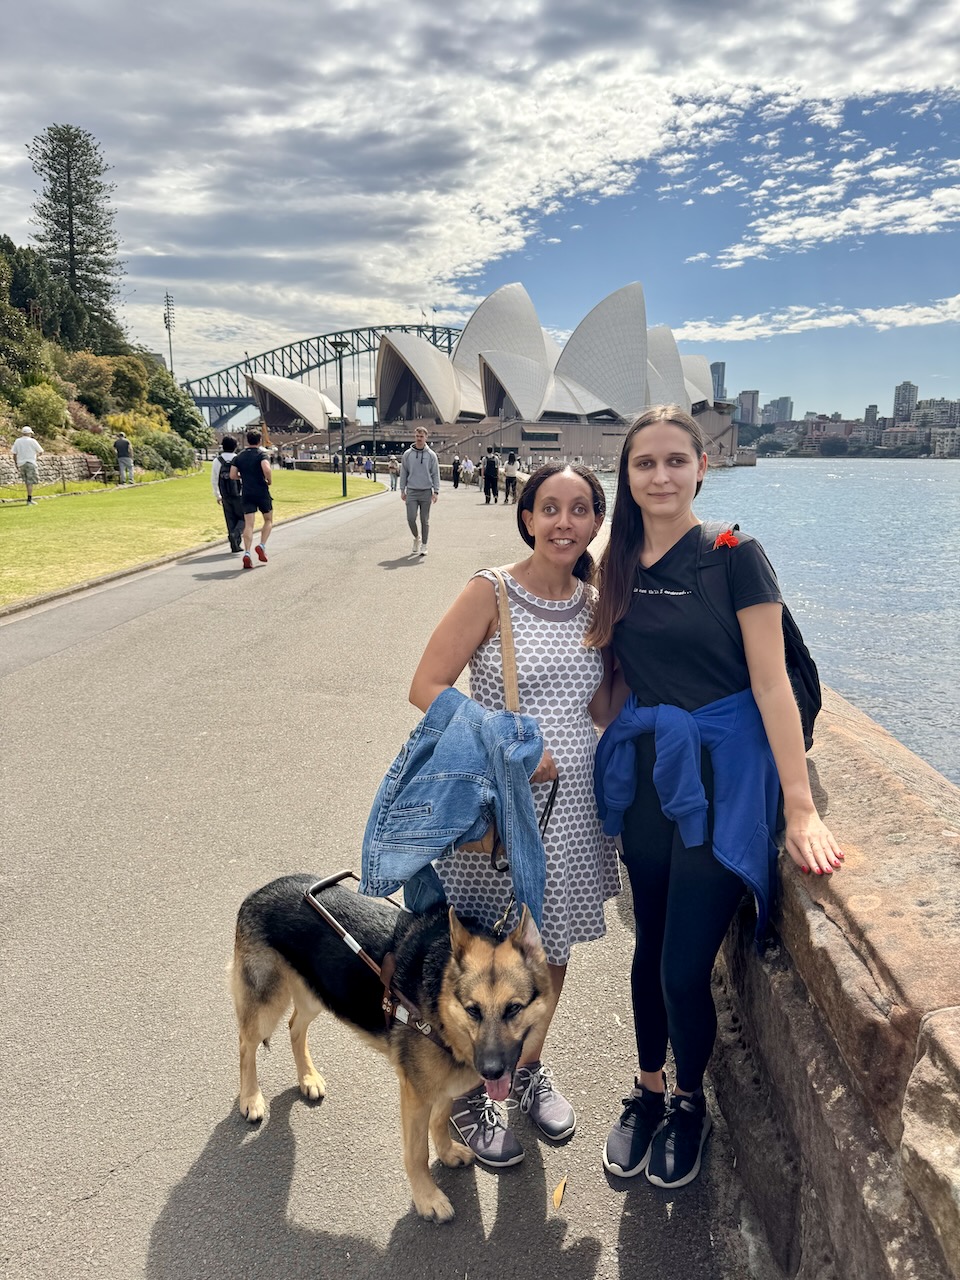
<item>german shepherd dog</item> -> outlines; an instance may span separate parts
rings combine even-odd
[[[427,1219],[449,1221],[455,1211],[430,1174],[428,1133],[444,1166],[469,1165],[474,1153],[450,1137],[451,1100],[475,1088],[481,1076],[492,1099],[506,1098],[526,1037],[544,1031],[553,1009],[550,975],[538,930],[526,906],[514,931],[500,939],[460,919],[443,905],[419,916],[333,883],[318,893],[318,899],[379,966],[389,951],[397,957],[393,988],[415,1005],[446,1047],[439,1046],[416,1029],[397,1020],[386,1026],[382,1005],[385,990],[376,975],[303,898],[314,879],[307,875],[284,876],[249,894],[239,909],[230,979],[240,1032],[240,1111],[251,1123],[262,1119],[266,1105],[257,1080],[256,1054],[292,1003],[289,1030],[301,1094],[314,1101],[324,1097],[326,1084],[313,1063],[307,1044],[308,1026],[324,1007],[389,1058],[399,1078],[404,1164],[418,1214]]]

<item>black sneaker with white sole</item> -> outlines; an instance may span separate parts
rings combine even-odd
[[[650,1156],[651,1142],[666,1113],[666,1095],[648,1089],[636,1081],[634,1089],[623,1100],[624,1110],[609,1132],[603,1152],[603,1165],[608,1172],[620,1177],[633,1177],[646,1170]]]
[[[701,1089],[689,1096],[671,1095],[663,1122],[653,1138],[646,1175],[651,1184],[664,1188],[678,1188],[691,1182],[699,1175],[703,1148],[712,1126],[712,1121]]]

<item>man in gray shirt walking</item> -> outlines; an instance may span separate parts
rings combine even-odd
[[[406,505],[408,525],[413,536],[412,555],[426,556],[429,533],[430,508],[437,500],[439,493],[439,465],[436,453],[427,446],[427,428],[417,427],[414,434],[414,444],[404,452],[401,462],[399,485],[402,499]],[[420,527],[418,532],[417,519],[419,513]]]

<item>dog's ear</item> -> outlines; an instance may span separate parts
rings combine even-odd
[[[449,907],[449,920],[450,936],[453,954],[459,959],[466,949],[472,936],[459,920],[453,907]]]
[[[528,908],[524,903],[521,909],[520,921],[514,930],[509,936],[510,941],[524,954],[528,955],[534,951],[542,952],[543,948],[542,939],[538,928]]]

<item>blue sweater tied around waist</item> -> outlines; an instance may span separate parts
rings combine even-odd
[[[605,834],[616,836],[622,830],[624,814],[634,801],[636,789],[636,739],[640,734],[653,733],[657,752],[652,778],[665,816],[676,823],[683,845],[689,849],[706,843],[708,837],[707,802],[700,773],[701,746],[709,752],[714,775],[713,855],[743,880],[756,897],[758,938],[766,928],[775,888],[777,846],[772,834],[776,831],[780,789],[779,779],[760,713],[749,688],[689,712],[668,704],[642,708],[632,693],[617,719],[606,729],[598,744],[594,770],[595,794]]]

